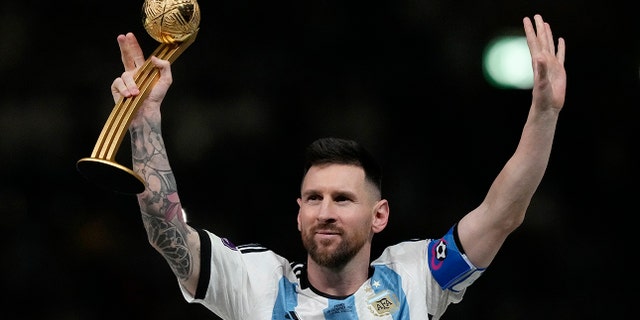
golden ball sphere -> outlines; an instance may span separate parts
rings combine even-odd
[[[142,9],[142,18],[143,26],[152,38],[161,43],[171,43],[184,41],[198,30],[200,22],[200,9],[196,0],[145,0]]]

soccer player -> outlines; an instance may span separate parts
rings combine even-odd
[[[225,238],[203,229],[196,229],[186,223],[161,132],[161,104],[172,82],[170,63],[151,56],[152,62],[159,70],[160,78],[130,124],[134,171],[144,179],[146,187],[137,197],[150,244],[165,258],[177,278],[184,297],[188,302],[201,303],[222,319],[439,319],[450,304],[460,302],[466,290],[489,266],[509,234],[522,224],[531,199],[546,171],[559,115],[566,99],[565,40],[559,37],[556,47],[550,25],[536,14],[533,22],[526,16],[523,21],[534,73],[531,105],[517,148],[496,178],[481,203],[438,237],[406,241],[387,247],[379,257],[370,257],[373,235],[385,230],[390,214],[389,202],[381,196],[381,175],[379,166],[370,154],[355,141],[331,137],[318,139],[309,146],[299,196],[297,222],[303,244],[308,253],[306,261],[295,263],[263,247],[256,245],[235,245]],[[114,100],[139,94],[133,76],[146,60],[134,35],[128,33],[117,38],[125,71],[111,85]]]

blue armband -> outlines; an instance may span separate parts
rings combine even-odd
[[[444,291],[447,289],[457,292],[462,290],[470,285],[483,273],[486,268],[477,268],[467,258],[455,237],[457,236],[457,229],[455,225],[441,238],[430,241],[428,251],[429,268],[433,276]]]

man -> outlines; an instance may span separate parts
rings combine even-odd
[[[564,39],[558,38],[557,52],[550,26],[538,15],[534,15],[535,27],[527,16],[523,22],[532,61],[534,80],[530,110],[517,148],[491,186],[482,203],[466,215],[440,238],[406,241],[385,249],[381,256],[371,260],[372,237],[385,228],[389,217],[389,202],[381,197],[380,169],[369,153],[354,141],[335,138],[319,139],[308,146],[306,164],[299,197],[298,228],[308,255],[305,263],[293,263],[265,248],[255,245],[236,246],[208,231],[194,228],[186,224],[161,133],[161,104],[172,81],[170,63],[152,56],[152,62],[160,71],[159,79],[130,125],[133,153],[133,170],[145,180],[146,190],[137,196],[150,243],[164,256],[177,278],[186,301],[200,303],[224,319],[440,319],[449,304],[461,301],[467,287],[473,283],[491,263],[508,235],[522,223],[531,199],[541,180],[547,167],[558,118],[565,99],[566,84]],[[134,34],[118,35],[125,72],[111,86],[114,100],[140,94],[132,76],[146,60]]]

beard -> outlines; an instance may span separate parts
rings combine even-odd
[[[342,230],[338,230],[343,237],[342,237],[334,250],[333,245],[333,241],[316,241],[314,229],[309,232],[302,232],[302,242],[311,259],[319,265],[325,267],[332,269],[339,269],[343,267],[362,249],[366,242],[366,236],[349,236],[344,234]]]

